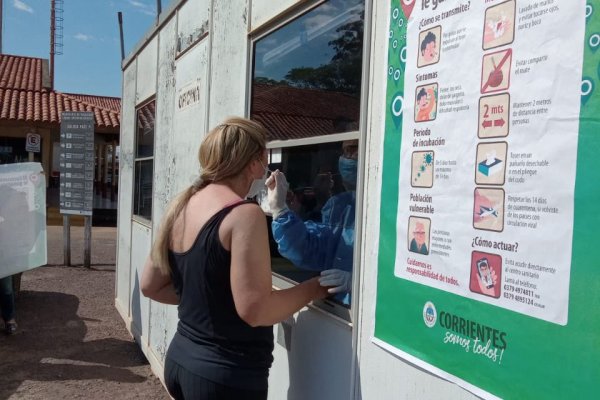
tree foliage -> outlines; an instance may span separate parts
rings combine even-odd
[[[278,82],[272,79],[258,76],[254,81],[258,83],[285,85],[301,88],[327,90],[355,94],[360,93],[364,20],[364,11],[360,11],[357,19],[341,26],[336,29],[338,37],[327,44],[336,51],[329,62],[318,67],[302,67],[292,68],[285,76],[284,80]]]

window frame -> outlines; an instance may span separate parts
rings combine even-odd
[[[266,146],[269,150],[336,142],[355,139],[359,140],[359,156],[356,195],[355,222],[355,233],[353,255],[352,280],[352,300],[349,307],[327,299],[316,301],[309,305],[309,308],[320,312],[342,324],[351,328],[358,314],[358,308],[360,280],[360,264],[362,256],[361,246],[362,220],[362,208],[364,193],[364,170],[366,153],[365,149],[368,103],[370,55],[370,28],[371,8],[368,0],[363,0],[364,6],[363,49],[362,57],[359,114],[359,130],[297,139],[275,140],[268,142]],[[293,6],[268,21],[248,34],[248,56],[245,104],[246,116],[251,118],[252,90],[254,74],[254,62],[256,42],[267,37],[279,29],[291,23],[329,1],[327,0],[316,0]],[[300,283],[272,271],[273,288],[280,289],[292,288]],[[269,151],[269,164],[271,161],[271,151]]]
[[[154,177],[155,163],[154,163],[156,143],[156,96],[152,95],[151,97],[140,103],[135,107],[135,123],[134,132],[133,155],[133,182],[132,188],[133,190],[132,197],[131,212],[132,220],[149,227],[152,225],[154,206]],[[135,204],[138,199],[136,196],[136,189],[139,184],[136,179],[137,175],[137,165],[150,160],[152,164],[152,185],[150,199],[150,218],[135,213],[136,208]],[[153,129],[152,152],[151,156],[138,157],[138,116],[138,112],[154,101],[154,124]]]

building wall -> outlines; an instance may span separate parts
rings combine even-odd
[[[117,266],[115,306],[126,322],[130,331],[130,280],[131,258],[131,237],[133,190],[133,153],[134,149],[136,74],[136,62],[135,60],[124,70],[123,77],[120,150],[119,177],[118,226]]]
[[[153,231],[158,228],[158,224],[169,201],[176,193],[171,184],[172,177],[176,176],[175,169],[177,159],[175,141],[176,132],[173,124],[176,95],[175,84],[175,66],[177,26],[175,18],[171,18],[162,29],[158,38],[158,62],[156,108],[156,132],[160,133],[155,136],[155,161],[159,167],[154,179],[155,184],[153,210]],[[177,320],[176,307],[155,302],[151,302],[150,307],[148,347],[147,356],[151,359],[156,371],[159,371],[159,367],[165,356],[169,341],[174,333]]]
[[[276,1],[262,0],[253,0],[252,3],[251,28],[253,30],[261,27],[271,19],[287,11],[293,6],[297,5],[303,2],[302,0],[280,0]]]
[[[10,125],[0,126],[0,137],[19,138],[25,139],[28,133],[36,133],[40,135],[42,139],[41,150],[39,156],[41,156],[41,162],[44,172],[47,185],[49,182],[49,176],[52,164],[51,165],[52,145],[51,130],[42,128],[33,128],[28,126]],[[26,159],[20,161],[28,161]],[[23,147],[23,153],[25,150]]]

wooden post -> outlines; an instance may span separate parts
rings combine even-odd
[[[64,257],[64,266],[71,266],[70,242],[70,216],[63,213],[63,235]]]
[[[84,245],[84,265],[86,268],[90,268],[91,262],[91,240],[92,216],[85,216]]]

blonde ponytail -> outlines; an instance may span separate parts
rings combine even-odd
[[[162,274],[169,275],[171,271],[168,255],[171,242],[171,233],[175,222],[194,194],[211,183],[225,180],[239,175],[251,161],[259,157],[266,148],[267,132],[260,123],[248,119],[237,117],[230,117],[210,131],[203,140],[198,152],[198,158],[202,172],[199,178],[187,189],[178,195],[169,206],[160,225],[157,237],[151,249],[151,258],[154,265],[158,267]]]
[[[208,183],[199,178],[190,187],[179,194],[170,204],[161,222],[156,239],[153,244],[151,251],[151,258],[154,265],[157,266],[163,275],[170,275],[171,271],[171,267],[169,263],[168,253],[171,240],[171,233],[175,222],[177,218],[187,205],[191,197],[202,188],[206,186]]]

